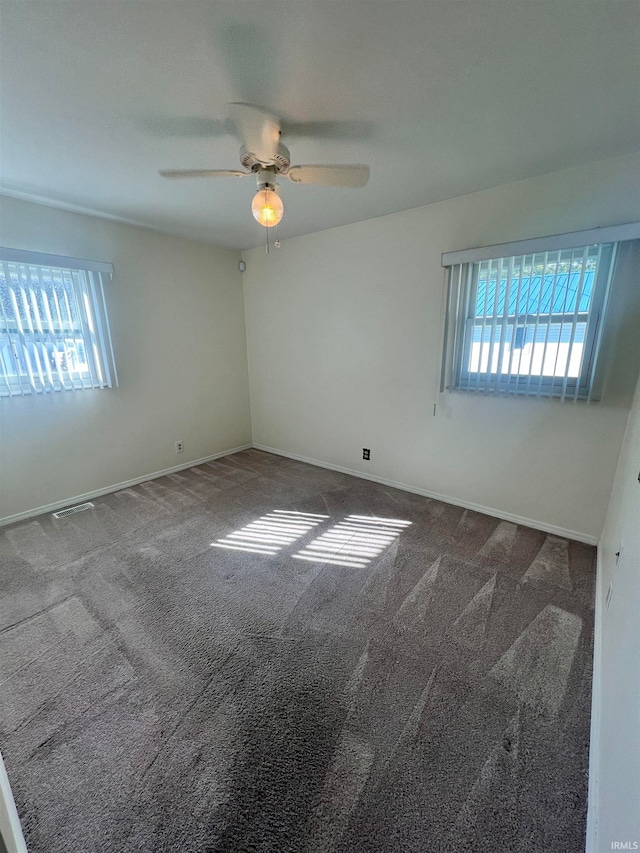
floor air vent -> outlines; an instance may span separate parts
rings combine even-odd
[[[53,513],[53,517],[57,519],[86,510],[93,507],[95,505],[91,502],[87,502]]]

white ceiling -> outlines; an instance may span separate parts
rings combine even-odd
[[[295,163],[370,163],[370,185],[360,190],[320,188],[281,182],[286,214],[280,227],[280,239],[357,221],[640,149],[640,3],[621,1],[454,0],[438,2],[402,0],[320,0],[207,2],[143,0],[84,0],[80,2],[0,0],[0,192],[86,209],[146,225],[162,231],[239,249],[262,244],[265,232],[250,216],[253,179],[167,181],[157,175],[160,168],[238,168],[238,140],[227,131],[226,103],[240,101],[261,105],[283,117],[283,138]]]

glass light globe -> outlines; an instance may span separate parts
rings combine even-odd
[[[252,212],[254,217],[258,223],[266,227],[271,227],[276,225],[281,221],[284,210],[283,203],[277,192],[268,187],[258,191],[254,197],[252,204]]]

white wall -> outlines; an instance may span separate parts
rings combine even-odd
[[[638,625],[640,606],[640,444],[640,385],[639,381],[622,448],[599,550],[598,585],[598,625],[594,677],[594,717],[592,729],[592,754],[590,819],[597,838],[591,848],[594,853],[612,849],[612,841],[636,841],[640,846],[640,631]],[[609,607],[605,602],[611,582],[613,586]],[[624,548],[616,565],[616,555],[622,540]],[[635,286],[640,287],[640,276],[636,272]]]
[[[441,355],[443,285],[442,252],[640,219],[640,154],[618,158],[287,241],[285,216],[281,230],[282,248],[266,256],[262,248],[242,253],[247,263],[244,283],[254,444],[396,482],[464,504],[479,505],[496,514],[517,516],[548,529],[558,528],[593,542],[600,535],[638,367],[638,299],[618,292],[612,306],[611,324],[616,343],[608,364],[611,377],[602,401],[589,406],[531,399],[496,398],[436,393]],[[363,446],[371,449],[371,462],[361,461]]]
[[[241,274],[238,270],[239,253],[166,236],[143,229],[4,197],[0,199],[0,245],[112,262],[116,276],[105,287],[120,388],[1,399],[0,406],[0,518],[8,517],[221,452],[251,442],[244,314]],[[173,442],[182,439],[186,450],[176,456]]]
[[[0,853],[24,853],[28,853],[24,839],[23,834],[2,756],[0,753]]]

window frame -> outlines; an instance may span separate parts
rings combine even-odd
[[[510,396],[514,395],[591,401],[599,399],[602,383],[602,371],[598,367],[598,357],[605,332],[607,307],[621,242],[640,240],[640,221],[617,226],[611,226],[496,245],[442,253],[442,265],[447,271],[443,314],[442,361],[440,371],[440,393],[446,390]],[[503,314],[478,315],[476,301],[478,271],[482,262],[489,262],[486,281],[491,281],[491,262],[497,265],[499,261],[515,263],[506,276],[514,281],[525,278],[524,271],[514,272],[520,264],[526,268],[526,260],[538,262],[538,256],[552,257],[567,253],[565,260],[579,260],[580,251],[585,252],[584,259],[588,260],[587,250],[598,246],[599,260],[592,287],[588,312],[580,311],[581,290],[576,291],[574,311],[557,312],[552,290],[548,315],[539,310],[532,314],[530,302],[525,303],[525,313],[517,314],[522,305],[520,291],[516,293],[515,315],[509,315],[504,292]],[[473,336],[468,331],[480,325],[482,346],[476,357],[479,368],[484,362],[485,332],[489,330],[490,351],[486,360],[487,367],[495,364],[495,348],[510,343],[518,327],[533,328],[533,344],[537,341],[538,330],[546,327],[545,347],[542,351],[540,372],[522,374],[520,362],[515,371],[511,355],[507,363],[498,351],[496,371],[476,371],[468,369]],[[561,344],[568,326],[570,349],[561,355],[555,350],[556,366],[566,363],[562,375],[544,375],[548,342]],[[567,375],[574,365],[572,348],[582,320],[587,320],[578,378]],[[506,280],[496,272],[493,296],[498,307],[500,282]],[[565,286],[565,307],[571,292],[569,278]],[[543,268],[538,309],[541,305],[543,281],[548,272]],[[532,368],[533,349],[527,353],[528,371]],[[557,265],[555,276],[573,273],[571,266],[561,273]],[[496,341],[495,330],[506,326]],[[509,369],[502,373],[505,362]]]
[[[464,285],[468,290],[465,313],[460,319],[460,334],[461,344],[453,377],[454,387],[459,390],[475,390],[509,394],[513,393],[534,396],[569,396],[581,399],[588,397],[592,383],[596,354],[596,345],[609,281],[616,257],[616,243],[599,244],[596,268],[588,311],[544,312],[494,315],[488,313],[479,316],[475,312],[481,263],[506,263],[516,258],[531,258],[532,267],[540,253],[489,259],[468,264],[469,281]],[[586,325],[579,377],[568,376],[569,363],[563,376],[540,373],[520,373],[521,361],[517,362],[518,372],[512,371],[505,375],[500,371],[473,371],[468,368],[473,340],[473,329],[480,327],[482,331],[502,327],[513,330],[534,328],[534,344],[539,329],[545,328],[545,354],[551,328],[559,325],[559,344],[563,326]],[[494,349],[497,345],[503,351],[508,336],[502,331],[499,342],[489,340],[488,364],[492,363]],[[573,256],[581,249],[585,252],[590,247],[578,247],[571,250]],[[500,351],[497,360],[501,363]]]
[[[103,275],[113,276],[112,264],[1,247],[0,252],[0,270],[5,281],[12,310],[8,312],[0,299],[0,334],[3,342],[0,351],[0,396],[12,397],[65,391],[112,388],[118,383],[103,285]],[[62,368],[55,352],[69,360],[70,340],[75,351],[80,341],[84,357],[84,369],[66,366]],[[56,294],[56,283],[64,295],[63,309],[59,305],[61,293]],[[51,281],[54,291],[48,294],[45,287]]]

